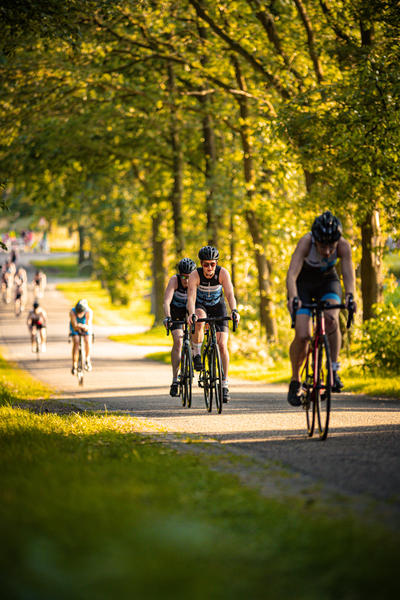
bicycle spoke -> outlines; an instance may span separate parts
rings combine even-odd
[[[329,347],[326,335],[320,337],[318,348],[318,366],[317,383],[315,393],[317,408],[318,423],[319,435],[322,440],[326,439],[328,433],[331,399],[331,365]]]

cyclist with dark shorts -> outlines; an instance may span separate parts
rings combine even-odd
[[[198,255],[202,265],[189,276],[188,297],[188,322],[192,325],[194,313],[198,318],[227,316],[227,310],[223,294],[224,293],[231,311],[231,318],[235,315],[238,322],[240,318],[236,306],[236,301],[229,272],[224,268],[218,265],[219,253],[216,248],[209,246],[201,248]],[[217,339],[220,350],[224,376],[222,383],[223,389],[223,402],[228,402],[230,398],[228,386],[229,355],[227,343],[229,330],[227,321],[216,322]],[[195,330],[192,340],[194,368],[199,372],[203,369],[201,358],[201,348],[204,336],[204,322],[196,323]]]
[[[178,265],[178,269],[179,273],[172,276],[166,288],[163,305],[165,315],[164,326],[171,329],[173,340],[173,347],[171,353],[171,359],[173,378],[169,394],[173,397],[178,396],[179,390],[178,374],[180,363],[183,339],[183,325],[174,323],[174,321],[185,321],[187,312],[187,292],[189,276],[196,268],[195,262],[189,258],[183,258]]]
[[[32,353],[36,351],[35,340],[35,335],[37,329],[40,332],[41,340],[41,348],[42,352],[46,352],[46,329],[47,315],[45,310],[39,306],[39,304],[36,300],[33,305],[33,310],[30,311],[27,318],[27,324],[31,334]]]
[[[295,337],[290,348],[292,375],[287,400],[293,406],[301,406],[300,371],[306,356],[311,335],[311,311],[302,307],[302,303],[307,305],[313,301],[328,300],[330,304],[340,304],[342,297],[342,287],[335,265],[340,258],[345,294],[345,303],[347,308],[355,293],[355,278],[350,243],[342,237],[342,226],[340,220],[328,210],[315,219],[310,233],[305,234],[299,241],[292,257],[287,276],[287,292],[289,313],[293,313],[293,299],[299,298],[296,320]],[[333,375],[333,384],[332,391],[340,392],[343,386],[338,374],[339,366],[339,354],[342,342],[339,321],[339,309],[326,311],[325,318],[331,356]],[[354,313],[357,308],[354,302]]]

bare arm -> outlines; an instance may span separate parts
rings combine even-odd
[[[229,272],[225,268],[221,268],[219,278],[219,280],[223,287],[224,293],[229,305],[231,312],[237,308],[236,301],[234,294],[234,291]],[[240,317],[237,312],[237,320],[239,321]],[[232,313],[230,317],[233,317]]]
[[[190,274],[188,282],[187,303],[187,309],[189,316],[188,322],[192,324],[191,317],[195,312],[195,307],[197,292],[197,288],[200,282],[200,278],[197,269]]]
[[[311,246],[311,235],[306,233],[299,241],[293,254],[288,271],[286,280],[288,301],[288,308],[291,313],[293,310],[293,299],[298,296],[297,283],[297,279],[303,266],[304,258],[309,254]]]
[[[346,296],[345,301],[347,306],[350,294],[354,296],[355,294],[355,277],[353,263],[352,264],[351,246],[349,242],[341,237],[338,247],[338,256],[341,260],[342,273]],[[356,312],[356,306],[354,303],[354,312]]]
[[[164,297],[163,306],[165,317],[170,317],[170,304],[172,300],[174,292],[178,286],[178,282],[177,275],[173,275],[170,279],[166,289]]]

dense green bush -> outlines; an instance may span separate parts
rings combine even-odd
[[[374,306],[376,318],[368,321],[364,324],[364,330],[360,345],[360,353],[363,359],[363,367],[371,371],[382,370],[397,371],[400,367],[400,311],[392,304],[378,304]]]

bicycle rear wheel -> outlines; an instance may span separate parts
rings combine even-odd
[[[317,408],[318,426],[320,439],[325,440],[328,432],[331,402],[331,391],[332,373],[329,346],[326,335],[322,335],[319,340],[315,368],[318,369],[317,373],[315,393],[315,400]]]
[[[210,353],[206,351],[203,356],[203,368],[204,366],[203,375],[203,383],[204,395],[207,411],[210,412],[212,411],[212,403],[213,391],[211,379],[211,368],[212,363]]]
[[[213,350],[212,359],[212,386],[214,390],[215,394],[215,398],[217,410],[218,414],[222,413],[223,401],[222,382],[223,376],[221,359],[220,352],[218,345],[216,345]]]

